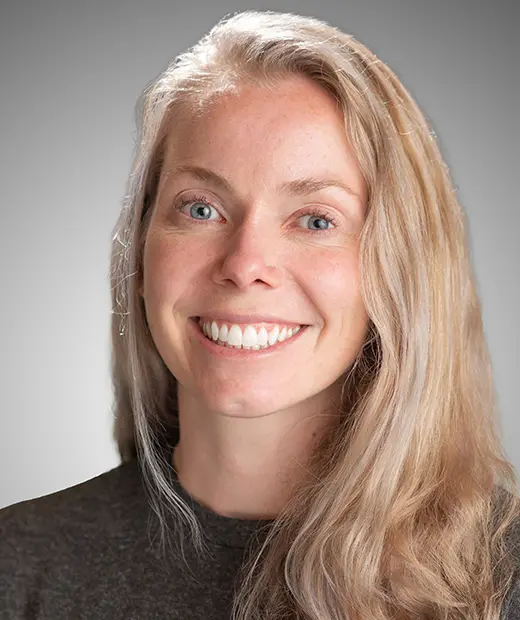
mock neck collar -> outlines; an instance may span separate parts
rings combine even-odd
[[[221,515],[196,500],[181,484],[176,471],[173,466],[173,450],[179,440],[179,426],[173,428],[168,438],[161,443],[161,450],[164,461],[167,478],[172,488],[193,511],[200,523],[205,536],[210,544],[240,549],[245,549],[249,544],[254,533],[261,539],[275,519],[243,519]]]

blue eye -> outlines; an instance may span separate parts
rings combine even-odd
[[[327,230],[334,227],[334,220],[325,213],[312,213],[301,216],[301,218],[308,218],[307,223],[311,220],[314,220],[314,223],[318,222],[318,226],[309,229],[313,232],[318,232]]]
[[[188,210],[189,214],[184,215],[198,221],[217,221],[220,215],[215,207],[209,203],[205,197],[201,196],[194,196],[191,198],[187,198],[182,200],[177,209],[182,212],[185,207],[191,205]],[[316,234],[322,234],[339,226],[336,219],[330,214],[317,207],[312,207],[305,213],[300,215],[297,219],[307,218],[307,224],[312,220],[311,228],[307,228],[307,231]],[[215,211],[216,217],[211,218],[211,210]],[[313,226],[317,223],[317,227]]]
[[[184,207],[188,205],[192,205],[189,209],[189,216],[196,220],[205,221],[211,221],[211,212],[212,208],[216,213],[216,209],[211,205],[203,198],[193,197],[195,198],[182,200],[178,208],[180,212]]]
[[[307,223],[312,220],[313,223],[318,223],[318,228],[314,228],[312,223],[311,228],[307,228],[307,231],[318,235],[327,233],[341,226],[333,215],[325,211],[320,207],[312,207],[303,214],[298,219],[307,218]]]
[[[210,215],[211,207],[202,203],[198,202],[195,203],[196,207],[192,206],[189,211],[191,216],[195,217],[195,219],[207,219]]]

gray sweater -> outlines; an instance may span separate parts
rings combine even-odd
[[[184,544],[184,552],[191,568],[191,575],[181,562],[161,563],[156,544],[150,545],[147,524],[151,513],[137,460],[119,466],[92,479],[61,491],[12,505],[0,510],[0,620],[119,620],[154,619],[183,620],[229,620],[234,579],[243,560],[246,546],[254,532],[260,537],[271,522],[242,520],[220,516],[194,501],[172,475],[171,481],[178,493],[191,505],[201,522],[214,557],[202,566],[188,544]],[[502,620],[520,620],[520,576],[518,576],[503,609]],[[516,543],[520,555],[520,538]]]

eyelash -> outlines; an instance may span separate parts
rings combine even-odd
[[[317,217],[325,220],[328,224],[332,224],[336,229],[339,225],[337,221],[330,213],[321,210],[319,207],[312,207],[298,216],[300,217],[309,215],[312,217]],[[205,197],[201,196],[191,196],[193,197],[182,199],[176,208],[179,212],[185,206],[191,203],[199,202],[204,204],[217,210]],[[330,228],[323,230],[315,230],[307,229],[307,232],[314,234],[322,234],[330,231]]]

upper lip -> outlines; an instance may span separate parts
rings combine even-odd
[[[250,313],[239,313],[208,312],[195,317],[204,319],[222,321],[230,323],[275,323],[285,325],[301,326],[306,324],[296,321],[290,321],[286,319],[266,314],[262,315]]]

